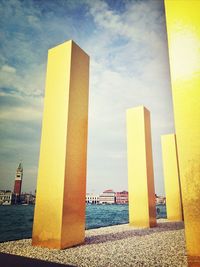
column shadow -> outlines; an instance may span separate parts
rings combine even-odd
[[[179,230],[184,228],[184,223],[182,222],[167,222],[163,223],[159,223],[156,227],[152,228],[135,229],[131,230],[127,230],[120,232],[105,234],[96,235],[88,237],[85,238],[85,242],[81,245],[88,245],[104,243],[109,241],[109,242],[125,239],[136,236],[145,236],[150,235],[154,233],[172,231]]]

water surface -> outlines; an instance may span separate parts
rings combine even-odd
[[[33,217],[34,211],[34,206],[32,205],[25,206],[21,205],[13,205],[9,206],[0,206],[0,242],[28,238],[30,238],[32,234]],[[128,223],[128,205],[86,205],[86,229],[89,229]],[[157,211],[157,218],[166,218],[166,207],[162,205],[159,205],[156,207]]]

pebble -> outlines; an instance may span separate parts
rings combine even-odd
[[[31,246],[31,239],[26,239],[15,241],[0,243],[0,252],[1,252],[49,261],[58,263],[69,264],[82,267],[128,267],[126,266],[137,267],[188,267],[187,262],[184,232],[184,224],[181,222],[167,222],[166,220],[160,219],[156,228],[140,229],[132,227],[127,224],[100,228],[96,229],[86,230],[86,234],[85,243],[81,245],[63,250],[51,249],[36,247]]]

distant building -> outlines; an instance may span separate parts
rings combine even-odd
[[[15,179],[14,188],[14,192],[13,190],[14,196],[14,202],[15,204],[19,202],[21,193],[22,182],[23,176],[23,170],[22,163],[19,163],[19,165],[16,171]]]
[[[98,204],[99,202],[99,195],[96,195],[88,193],[86,195],[86,203],[89,204]]]
[[[128,204],[128,192],[127,191],[124,191],[120,192],[116,192],[115,194],[116,200],[116,204]]]
[[[165,205],[166,203],[166,197],[162,196],[157,196],[156,194],[156,204],[159,205],[160,204]]]
[[[8,190],[0,190],[0,205],[11,205],[12,203],[12,192]]]
[[[33,195],[30,193],[22,193],[20,196],[20,201],[19,199],[20,204],[27,204],[27,205],[31,204],[35,204],[35,195]]]
[[[99,203],[102,204],[115,204],[115,192],[113,190],[109,189],[110,190],[107,190],[100,194],[99,199]]]

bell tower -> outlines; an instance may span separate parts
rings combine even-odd
[[[21,192],[22,181],[23,175],[23,167],[21,162],[20,162],[18,167],[16,171],[15,180],[14,187],[15,203],[18,202]]]

